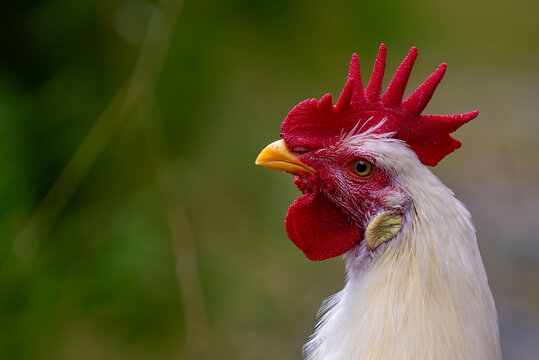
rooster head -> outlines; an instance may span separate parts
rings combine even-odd
[[[386,48],[382,43],[367,88],[363,87],[357,53],[352,56],[347,82],[335,106],[329,93],[319,100],[308,99],[295,106],[288,114],[281,127],[281,139],[267,146],[256,159],[256,164],[296,174],[295,183],[303,194],[290,206],[286,219],[286,228],[289,238],[312,260],[322,260],[341,255],[354,248],[361,248],[373,251],[380,245],[396,237],[413,209],[413,203],[404,180],[411,166],[434,166],[446,155],[460,147],[460,142],[449,135],[459,127],[477,116],[477,111],[454,115],[421,115],[445,73],[446,63],[442,64],[410,95],[403,101],[402,97],[417,54],[417,49],[413,47],[396,72],[386,90],[381,94],[385,63]]]

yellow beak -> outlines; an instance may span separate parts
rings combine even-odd
[[[278,140],[265,147],[260,153],[255,161],[255,164],[269,168],[285,171],[293,174],[308,173],[315,173],[316,171],[299,160],[298,157],[288,150],[284,141],[285,140]]]

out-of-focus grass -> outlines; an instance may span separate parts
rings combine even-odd
[[[508,359],[527,359],[536,356],[539,331],[539,246],[537,242],[539,201],[537,79],[538,40],[537,5],[530,1],[503,3],[458,1],[449,3],[386,1],[369,3],[344,1],[329,6],[324,1],[217,1],[153,2],[127,1],[21,1],[9,3],[0,15],[2,54],[0,58],[0,293],[0,357],[8,359],[299,359],[301,346],[311,332],[320,300],[343,286],[343,266],[340,259],[311,264],[286,238],[283,221],[286,209],[297,194],[289,176],[255,168],[252,161],[263,146],[278,137],[279,125],[288,110],[300,100],[342,90],[351,53],[359,52],[364,73],[369,74],[380,41],[388,45],[388,75],[396,67],[412,44],[421,52],[409,85],[416,86],[442,61],[450,63],[447,75],[427,111],[434,113],[449,113],[480,109],[480,117],[456,133],[464,145],[434,170],[470,209],[476,221],[480,245],[500,314],[503,352]]]

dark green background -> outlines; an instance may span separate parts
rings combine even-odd
[[[200,0],[159,2],[103,0],[5,1],[0,14],[0,359],[299,359],[301,346],[312,331],[320,300],[343,287],[342,259],[312,264],[287,240],[283,225],[287,207],[298,194],[289,175],[253,166],[254,159],[262,147],[278,138],[280,121],[298,101],[332,92],[336,98],[344,83],[351,53],[358,52],[367,78],[381,41],[388,46],[388,74],[392,73],[413,44],[420,52],[408,92],[421,83],[443,60],[450,64],[445,78],[426,112],[455,113],[480,109],[480,117],[456,132],[464,146],[433,169],[471,210],[478,230],[479,243],[499,312],[503,352],[506,359],[535,359],[539,351],[539,173],[538,108],[539,8],[536,1],[294,1]]]

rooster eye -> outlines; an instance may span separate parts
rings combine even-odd
[[[373,165],[369,162],[365,160],[355,160],[350,166],[351,171],[356,175],[360,177],[365,178],[369,177],[372,171]]]

